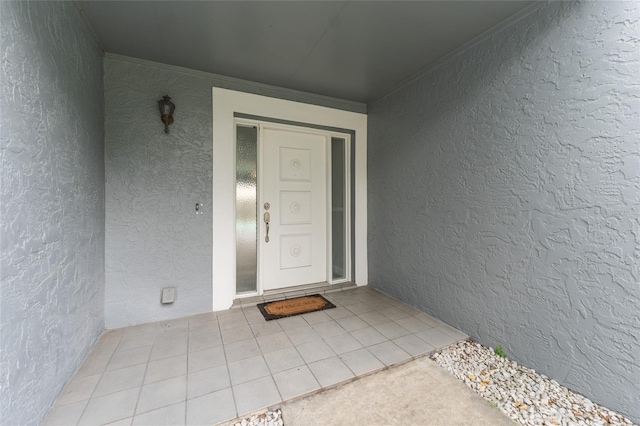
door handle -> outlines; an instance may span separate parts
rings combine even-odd
[[[269,238],[270,218],[270,214],[269,212],[265,212],[263,216],[263,219],[266,225],[266,231],[265,242],[267,243],[269,242]]]

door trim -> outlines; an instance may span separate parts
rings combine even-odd
[[[217,87],[212,87],[212,217],[212,291],[211,296],[212,310],[216,311],[228,309],[232,306],[235,294],[235,196],[234,112],[316,125],[323,125],[343,129],[352,129],[356,134],[355,149],[355,190],[352,190],[352,202],[355,206],[354,234],[357,249],[352,251],[355,255],[355,261],[352,265],[357,285],[367,285],[367,146],[367,115],[363,114],[241,92]]]

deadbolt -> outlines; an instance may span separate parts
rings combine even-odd
[[[266,202],[264,204],[264,208],[265,210],[269,210],[270,208],[270,203]]]

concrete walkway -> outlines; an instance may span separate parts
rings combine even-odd
[[[353,425],[378,425],[382,426],[399,425],[474,425],[513,425],[511,420],[466,386],[426,357],[353,381],[334,389],[325,391],[282,406],[282,414],[285,426],[301,426],[320,425],[324,426]]]

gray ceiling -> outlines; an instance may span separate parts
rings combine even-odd
[[[119,54],[353,101],[365,102],[375,99],[438,59],[531,4],[532,1],[418,1],[411,2],[363,1],[309,1],[287,2],[259,1],[165,1],[84,1],[78,2],[91,26],[107,52]]]

